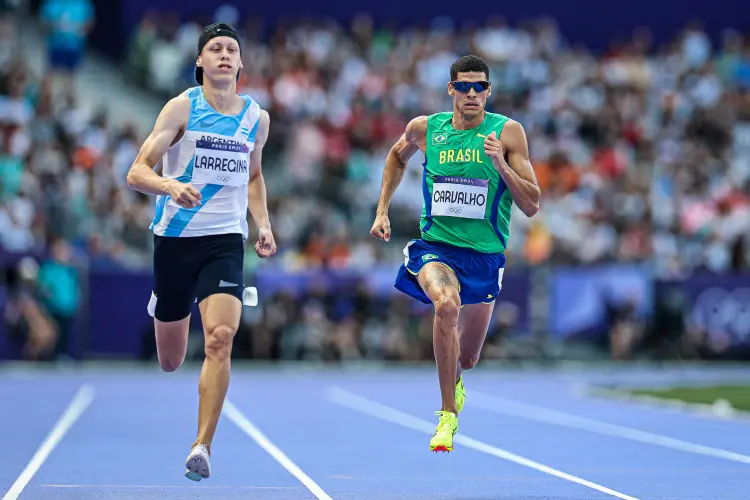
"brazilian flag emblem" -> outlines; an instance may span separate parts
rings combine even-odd
[[[438,146],[445,145],[447,142],[447,134],[443,132],[437,132],[432,134],[432,146]]]

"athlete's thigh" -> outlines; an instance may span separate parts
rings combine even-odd
[[[463,307],[459,320],[458,327],[461,354],[472,358],[478,357],[484,343],[493,312],[495,302],[487,303],[468,304]]]
[[[419,283],[421,287],[430,300],[434,303],[447,293],[455,296],[456,300],[459,300],[460,284],[455,272],[447,265],[439,262],[438,262],[430,262],[422,267],[417,277]]]
[[[199,303],[199,307],[201,314],[201,318],[205,334],[209,334],[219,326],[228,327],[234,332],[238,330],[242,312],[242,301],[233,295],[222,293],[216,293],[209,296]]]
[[[170,371],[175,369],[183,363],[187,353],[190,319],[190,315],[187,317],[177,321],[169,322],[162,322],[154,318],[156,344],[157,350],[157,355],[163,367],[171,367]]]

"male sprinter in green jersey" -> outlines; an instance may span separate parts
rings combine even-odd
[[[473,368],[479,358],[503,276],[512,204],[516,204],[526,216],[531,217],[538,211],[541,193],[529,157],[526,135],[521,125],[505,116],[485,111],[485,103],[491,92],[488,66],[480,57],[463,56],[451,66],[448,92],[453,98],[453,111],[413,118],[386,158],[378,207],[371,234],[384,241],[390,241],[389,204],[403,177],[408,160],[419,150],[424,151],[423,178],[424,204],[420,223],[421,239],[410,241],[404,250],[406,258],[398,273],[395,286],[398,290],[434,307],[433,341],[442,401],[437,429],[430,442],[430,451],[453,451],[453,435],[458,429],[458,415],[464,405],[465,393],[461,371]]]

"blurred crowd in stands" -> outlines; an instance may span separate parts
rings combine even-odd
[[[234,22],[241,28],[246,71],[239,86],[270,110],[273,124],[267,159],[269,172],[281,180],[270,186],[277,233],[284,247],[296,252],[306,266],[326,261],[339,265],[367,265],[388,256],[366,236],[379,192],[384,157],[411,117],[451,108],[446,89],[451,61],[466,53],[477,53],[490,63],[493,90],[488,109],[518,119],[527,131],[533,163],[543,189],[543,209],[532,221],[515,212],[508,255],[512,263],[595,263],[609,261],[654,261],[660,275],[672,275],[698,268],[720,272],[749,266],[750,186],[750,39],[729,30],[717,46],[696,26],[689,26],[667,46],[654,46],[647,31],[639,31],[601,55],[565,43],[552,21],[542,20],[511,27],[498,17],[481,26],[455,26],[450,19],[437,19],[424,29],[395,30],[376,26],[364,15],[346,26],[317,21],[278,27],[269,33],[258,20],[240,20],[231,8],[221,8],[213,20]],[[155,11],[147,14],[132,37],[126,65],[133,80],[169,96],[190,85],[195,55],[195,40],[202,20],[181,22]],[[417,154],[393,203],[394,240],[401,241],[415,235],[421,203],[421,156]]]
[[[273,223],[280,250],[273,263],[289,269],[326,267],[367,269],[379,263],[397,268],[405,241],[417,236],[422,201],[420,153],[414,157],[391,206],[392,243],[385,246],[369,237],[386,153],[413,116],[452,109],[446,87],[451,63],[462,54],[475,53],[489,62],[493,89],[487,108],[521,121],[529,138],[531,158],[543,192],[541,212],[531,220],[514,211],[508,254],[509,266],[617,262],[652,263],[658,276],[677,276],[699,269],[719,273],[750,268],[750,38],[729,29],[716,44],[697,26],[687,26],[670,44],[655,46],[648,31],[638,30],[600,55],[565,42],[553,20],[541,19],[513,27],[497,16],[480,25],[457,25],[442,17],[421,28],[406,29],[377,26],[365,15],[346,26],[320,21],[280,25],[269,31],[259,20],[239,19],[234,8],[223,6],[201,19],[182,20],[155,10],[147,12],[130,37],[119,71],[135,86],[149,89],[165,101],[191,85],[197,37],[203,23],[223,21],[240,27],[245,70],[238,85],[269,111],[273,125],[263,159]],[[75,75],[87,51],[87,37],[95,18],[90,0],[43,0],[38,16],[48,33],[46,72],[35,74],[17,50],[19,29],[12,1],[1,0],[0,15],[0,245],[5,252],[43,252],[53,244],[69,244],[93,266],[118,266],[136,269],[150,267],[152,199],[126,189],[125,176],[143,139],[132,126],[87,105],[74,93]],[[350,323],[337,322],[342,327],[331,334],[346,353]],[[310,308],[297,312],[314,317],[320,309]],[[248,269],[258,263],[248,251]],[[282,296],[274,304],[283,310]]]
[[[279,26],[269,34],[257,20],[240,20],[231,7],[220,7],[210,19],[230,21],[242,29],[245,71],[239,86],[272,114],[272,132],[264,155],[272,210],[282,261],[289,266],[370,266],[375,262],[399,262],[402,241],[417,235],[421,198],[421,154],[416,155],[392,204],[393,244],[385,248],[367,236],[379,192],[383,159],[411,117],[451,108],[446,88],[450,63],[461,54],[476,53],[490,62],[493,89],[488,108],[519,120],[527,131],[533,163],[543,190],[542,210],[532,221],[515,212],[508,255],[513,264],[654,261],[660,274],[674,274],[701,267],[717,272],[748,267],[750,202],[750,39],[729,30],[716,47],[698,27],[689,26],[667,46],[653,46],[648,31],[639,31],[601,55],[565,43],[552,21],[542,20],[512,27],[495,17],[482,26],[454,26],[449,19],[437,19],[424,29],[398,30],[375,27],[365,15],[347,27],[321,21]],[[0,241],[7,250],[27,250],[53,236],[63,236],[99,258],[133,266],[148,265],[150,245],[147,229],[153,210],[151,200],[125,189],[124,176],[142,140],[132,128],[80,103],[70,91],[54,101],[50,95],[52,72],[74,71],[86,49],[85,35],[94,14],[80,6],[81,35],[74,41],[55,36],[56,0],[43,1],[40,17],[51,27],[48,74],[32,75],[11,49],[3,52],[0,79],[1,174]],[[190,86],[199,24],[151,10],[132,34],[122,70],[135,84],[151,88],[166,99]],[[0,37],[13,39],[15,26],[11,15],[4,13]]]
[[[242,28],[245,72],[239,85],[272,114],[273,131],[265,154],[271,206],[284,262],[290,265],[368,266],[385,259],[399,259],[400,246],[389,254],[366,235],[378,196],[383,157],[412,116],[451,108],[446,88],[450,63],[461,54],[478,53],[490,63],[493,88],[489,109],[512,116],[526,127],[534,165],[544,192],[543,211],[531,221],[515,213],[509,255],[514,263],[632,261],[654,261],[665,275],[702,267],[718,272],[747,266],[750,165],[750,42],[728,30],[718,48],[697,28],[689,27],[668,46],[654,47],[644,30],[599,56],[568,45],[548,19],[512,28],[497,17],[483,26],[457,27],[440,18],[425,30],[376,29],[366,16],[345,27],[323,22],[282,26],[267,34],[259,22],[239,20],[230,7],[216,11],[216,19],[231,21]],[[142,137],[94,110],[82,111],[72,94],[53,103],[49,95],[50,74],[30,75],[9,51],[4,56],[0,118],[4,130],[2,145],[3,208],[0,217],[2,244],[10,250],[25,250],[54,233],[87,246],[93,254],[133,265],[147,264],[150,244],[146,228],[153,209],[148,199],[125,190],[122,181]],[[190,86],[199,23],[177,19],[150,11],[132,35],[123,71],[137,84],[147,86],[167,98]],[[420,155],[416,155],[394,201],[392,215],[396,243],[415,236],[421,203]],[[75,69],[86,41],[71,48],[50,47],[51,68]],[[43,8],[41,17],[54,26],[54,8]],[[13,22],[5,15],[3,36],[13,37]]]

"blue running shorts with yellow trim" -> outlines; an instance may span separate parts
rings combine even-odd
[[[502,287],[502,281],[506,260],[505,255],[500,253],[494,254],[483,253],[470,249],[437,242],[429,242],[422,239],[416,239],[410,241],[404,249],[405,261],[400,267],[394,286],[400,291],[426,304],[432,303],[418,283],[417,276],[424,265],[434,262],[442,263],[454,271],[459,281],[461,304],[491,303],[496,299]]]

